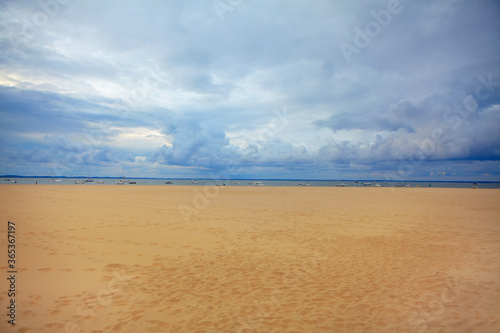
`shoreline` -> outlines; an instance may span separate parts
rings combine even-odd
[[[240,187],[270,187],[299,188],[303,187],[308,188],[389,188],[393,189],[414,188],[431,188],[454,189],[500,189],[500,183],[494,182],[480,182],[475,185],[467,183],[457,182],[445,182],[434,184],[431,186],[411,183],[408,187],[400,184],[381,184],[381,186],[367,185],[348,185],[340,186],[333,184],[320,184],[304,185],[293,183],[283,183],[276,181],[272,183],[267,182],[262,185],[240,184],[242,183],[232,184],[231,183],[225,184],[221,183],[221,184],[211,182],[194,184],[190,183],[174,183],[170,184],[160,183],[136,183],[132,184],[102,183],[90,183],[76,184],[72,182],[63,183],[45,182],[38,181],[38,183],[0,183],[0,186],[31,185],[74,186],[113,186],[118,185],[122,187],[125,186],[146,186],[169,187],[177,186],[188,187],[233,187],[231,188]],[[428,184],[426,181],[424,184]]]

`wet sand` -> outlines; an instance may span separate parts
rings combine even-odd
[[[500,332],[500,190],[469,189],[399,188],[233,187],[69,185],[0,185],[0,271],[7,278],[7,221],[16,222],[16,327],[9,326],[7,315],[9,281],[3,277],[0,282],[1,332],[476,332]]]

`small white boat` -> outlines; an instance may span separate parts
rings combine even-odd
[[[377,183],[373,186],[376,187],[381,187],[383,186],[379,183]]]
[[[104,184],[104,181],[99,180],[95,182],[98,184]]]
[[[120,179],[117,181],[117,185],[120,185],[131,184],[131,181],[126,179],[125,180],[125,175],[124,168],[122,168],[123,174],[122,179]],[[133,185],[134,184],[136,183],[132,181]]]
[[[77,184],[84,184],[84,181],[82,180],[74,180],[74,183]]]
[[[248,183],[253,186],[266,186],[260,181],[254,181],[252,182]]]

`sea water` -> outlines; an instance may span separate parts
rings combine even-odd
[[[124,184],[128,186],[141,185],[162,185],[167,186],[171,185],[194,186],[256,186],[258,180],[265,186],[327,187],[376,187],[418,187],[453,188],[472,188],[475,186],[473,182],[409,181],[357,180],[359,181],[347,180],[262,180],[237,179],[227,180],[199,179],[168,179],[138,178],[126,178]],[[44,185],[48,184],[55,185],[75,185],[75,181],[84,186],[116,185],[119,181],[123,182],[123,179],[117,178],[92,178],[92,182],[84,182],[89,179],[81,178],[53,178],[19,177],[13,177],[9,178],[0,178],[0,184],[35,184]],[[477,182],[477,187],[483,189],[500,189],[500,182]],[[128,182],[134,182],[137,184],[131,184]]]

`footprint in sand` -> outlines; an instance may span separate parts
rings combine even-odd
[[[146,322],[148,323],[147,328],[150,329],[156,329],[161,328],[166,326],[168,325],[164,322],[159,320],[147,320]]]
[[[118,332],[122,331],[122,328],[127,324],[123,322],[122,322],[120,323],[119,323],[111,327],[112,326],[105,327],[112,332]]]
[[[68,306],[73,302],[70,300],[56,300],[55,302],[59,304],[57,305],[64,306]]]
[[[51,329],[64,329],[65,325],[64,325],[60,323],[50,323],[43,326]]]
[[[33,311],[29,310],[27,311],[22,312],[22,315],[26,317],[36,317],[36,315]]]

